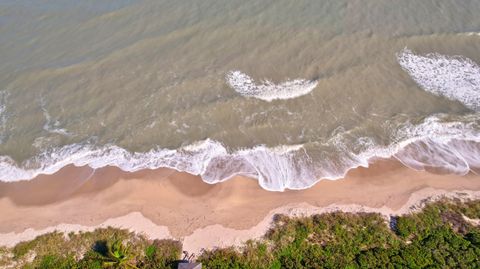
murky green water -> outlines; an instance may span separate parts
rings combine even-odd
[[[274,190],[308,187],[320,178],[340,178],[349,168],[365,164],[373,157],[395,156],[412,168],[441,167],[451,172],[465,173],[480,166],[479,153],[480,67],[480,4],[477,0],[373,1],[348,0],[310,1],[216,1],[212,0],[194,1],[45,1],[3,0],[0,4],[0,83],[2,108],[0,112],[1,155],[0,176],[2,180],[28,179],[41,172],[50,173],[69,163],[99,167],[110,164],[129,170],[165,166],[201,175],[208,182],[217,182],[237,173],[256,176],[263,187]],[[242,83],[233,87],[227,77],[233,71],[255,81],[242,88]],[[297,78],[297,85],[288,84]]]

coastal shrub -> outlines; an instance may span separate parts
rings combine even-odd
[[[205,268],[272,268],[270,269],[280,268],[280,262],[274,259],[273,253],[268,249],[268,245],[264,242],[249,240],[241,250],[241,252],[233,247],[211,250],[206,250],[198,257],[197,261],[202,262]]]
[[[469,242],[477,247],[480,247],[480,232],[478,231],[474,231],[467,233],[465,237]]]
[[[43,257],[42,257],[37,268],[40,269],[47,269],[54,268],[63,269],[78,268],[76,260],[71,256],[64,257],[55,255],[47,255]]]
[[[6,247],[0,247],[0,268],[6,268],[10,261],[13,257],[13,253],[11,253],[9,249]]]
[[[269,250],[269,246],[264,242],[260,241],[248,240],[243,248],[243,252],[244,262],[247,268],[272,268],[272,265],[274,257],[272,253]]]
[[[89,249],[78,262],[78,268],[99,269],[104,268],[103,265],[103,258],[101,254],[92,249]]]
[[[21,242],[16,245],[13,249],[12,252],[14,256],[14,258],[18,258],[17,259],[22,257],[30,251],[34,246],[35,241],[33,240],[34,241]]]
[[[197,260],[203,264],[207,268],[225,269],[232,268],[236,269],[243,268],[249,268],[245,262],[245,260],[240,253],[238,253],[236,249],[232,247],[226,248],[221,248],[213,250],[205,250],[202,254]]]
[[[145,258],[141,267],[144,268],[154,269],[175,268],[176,261],[180,259],[181,254],[182,250],[182,244],[178,241],[167,239],[165,240],[155,240],[149,245],[145,249]]]
[[[52,251],[57,252],[64,250],[63,245],[64,247],[65,239],[62,233],[56,231],[54,232],[38,236],[34,240],[23,242],[18,243],[13,249],[13,253],[15,258],[21,258],[26,254],[31,251],[36,251],[34,252],[39,253],[45,254]]]
[[[396,221],[396,233],[400,236],[404,238],[406,238],[413,234],[416,230],[416,223],[412,218],[406,217],[398,217]]]
[[[480,217],[480,203],[477,201],[473,201],[459,202],[461,201],[451,202],[451,201],[447,203],[443,203],[444,205],[449,206],[451,211],[459,212],[463,215],[469,218],[474,219],[479,219]],[[442,204],[437,204],[438,207]]]

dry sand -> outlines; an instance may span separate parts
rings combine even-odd
[[[220,184],[208,185],[195,176],[167,169],[147,170],[134,173],[127,173],[111,167],[94,171],[86,167],[66,167],[54,175],[41,176],[31,181],[11,183],[0,183],[0,211],[2,215],[0,225],[0,245],[12,245],[20,241],[31,239],[39,234],[55,230],[67,231],[91,230],[97,227],[111,226],[125,228],[144,233],[151,238],[164,238],[171,237],[183,240],[185,249],[191,252],[197,252],[203,247],[207,248],[236,244],[263,235],[268,228],[275,213],[282,213],[292,215],[308,215],[339,210],[355,212],[378,212],[384,215],[401,214],[420,206],[424,200],[444,196],[461,197],[471,199],[480,199],[480,175],[459,176],[413,171],[392,160],[379,160],[368,168],[353,169],[344,179],[334,181],[324,180],[309,189],[300,191],[270,192],[261,189],[254,179],[237,177]]]

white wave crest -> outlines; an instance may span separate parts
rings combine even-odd
[[[395,151],[394,157],[408,167],[417,170],[425,170],[429,168],[460,175],[465,175],[471,171],[478,173],[480,166],[480,139],[478,121],[477,117],[475,115],[468,117],[466,122],[443,122],[439,117],[430,117],[425,119],[422,123],[417,125],[411,124],[406,125],[398,131],[398,137],[403,138],[403,140]]]
[[[397,57],[399,63],[406,72],[425,90],[434,94],[448,98],[452,100],[458,100],[467,107],[476,111],[480,111],[480,66],[468,58],[457,56],[448,56],[435,53],[424,55],[417,55],[405,48]]]
[[[272,148],[261,146],[233,151],[229,150],[219,142],[209,139],[176,149],[155,149],[145,152],[131,152],[115,145],[96,146],[91,144],[74,144],[49,150],[18,165],[8,156],[0,156],[0,180],[6,181],[29,180],[40,174],[53,174],[68,165],[89,166],[95,169],[108,166],[115,166],[125,171],[133,172],[143,169],[153,169],[165,167],[201,176],[204,181],[211,184],[222,182],[236,175],[243,175],[258,179],[259,185],[270,191],[282,191],[286,189],[306,189],[322,179],[342,179],[349,170],[360,166],[367,167],[371,158],[385,158],[394,157],[410,168],[421,170],[428,168],[441,168],[447,172],[463,175],[471,171],[480,173],[480,150],[479,121],[477,115],[470,115],[471,118],[462,118],[462,121],[449,122],[441,115],[427,118],[419,124],[406,123],[392,135],[392,143],[383,147],[369,137],[353,138],[342,133],[337,134],[325,143],[310,143],[308,148],[304,145],[277,146]]]
[[[237,92],[243,96],[256,98],[269,102],[276,99],[290,99],[305,95],[309,93],[317,86],[318,82],[310,80],[300,79],[289,80],[279,84],[276,84],[268,80],[263,80],[258,84],[249,76],[239,71],[232,71],[227,73],[226,78],[229,85]]]
[[[116,166],[123,170],[132,172],[144,169],[155,169],[161,167],[166,167],[194,174],[201,174],[210,159],[218,155],[226,155],[226,150],[220,143],[210,140],[206,140],[177,150],[161,149],[154,149],[144,153],[130,152],[122,148],[115,145],[108,145],[99,147],[89,144],[75,144],[69,145],[59,148],[54,148],[24,162],[19,167],[9,156],[4,156],[0,157],[0,180],[5,181],[25,180],[30,179],[40,174],[52,174],[64,167],[70,164],[77,166],[83,166],[87,165],[95,169],[107,166]]]
[[[31,179],[41,174],[52,174],[64,167],[71,164],[78,166],[88,166],[95,169],[110,166],[115,166],[125,171],[133,172],[144,169],[153,169],[164,167],[186,172],[196,175],[201,175],[204,181],[211,184],[223,181],[235,175],[251,176],[259,179],[260,185],[269,190],[281,190],[291,187],[285,182],[300,178],[294,175],[296,170],[289,166],[294,164],[293,152],[302,146],[285,146],[270,148],[259,146],[252,149],[241,150],[231,153],[220,143],[211,139],[207,139],[178,149],[156,149],[141,153],[137,152],[132,153],[115,145],[110,145],[99,147],[88,144],[73,144],[47,151],[18,165],[8,156],[0,156],[0,181],[14,181]]]

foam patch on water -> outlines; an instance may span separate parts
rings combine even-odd
[[[466,32],[468,33],[463,33],[466,34],[468,36],[480,36],[480,32]]]
[[[467,107],[476,111],[480,111],[480,66],[468,58],[457,56],[448,56],[435,53],[424,55],[417,55],[406,49],[397,55],[398,62],[407,73],[425,90],[434,94],[448,98],[452,100],[458,100]]]
[[[43,129],[48,132],[68,136],[72,135],[66,130],[66,129],[58,127],[60,126],[60,122],[57,120],[52,120],[52,118],[50,114],[46,108],[46,102],[44,98],[42,98],[44,97],[40,98],[40,106],[42,110],[43,114],[45,118],[45,122],[43,126]]]
[[[305,95],[309,93],[317,86],[318,82],[316,81],[301,79],[288,80],[282,83],[276,84],[268,80],[262,80],[258,84],[249,76],[239,71],[232,71],[226,74],[227,83],[237,92],[243,96],[255,98],[270,102],[277,99],[290,99]]]
[[[392,143],[386,146],[379,145],[373,138],[365,137],[354,139],[356,143],[352,145],[346,134],[341,132],[328,140],[318,144],[310,142],[308,151],[305,145],[285,145],[274,147],[260,146],[232,151],[217,141],[208,139],[177,149],[155,149],[145,152],[131,152],[115,145],[96,146],[92,144],[75,144],[49,150],[20,164],[15,163],[9,156],[0,156],[0,180],[6,181],[29,180],[40,174],[53,174],[68,165],[89,166],[95,169],[108,166],[116,166],[123,170],[132,172],[144,169],[153,169],[165,167],[201,176],[206,183],[214,184],[227,180],[236,175],[248,176],[256,179],[264,189],[272,191],[282,191],[286,189],[302,189],[309,188],[321,179],[342,179],[349,170],[360,166],[367,167],[371,158],[384,158],[395,157],[410,168],[421,170],[440,167],[447,172],[463,175],[471,171],[479,173],[480,169],[480,160],[479,119],[475,114],[458,121],[447,121],[443,115],[430,117],[417,124],[407,122],[392,135]],[[321,146],[328,146],[328,150],[317,149]]]

